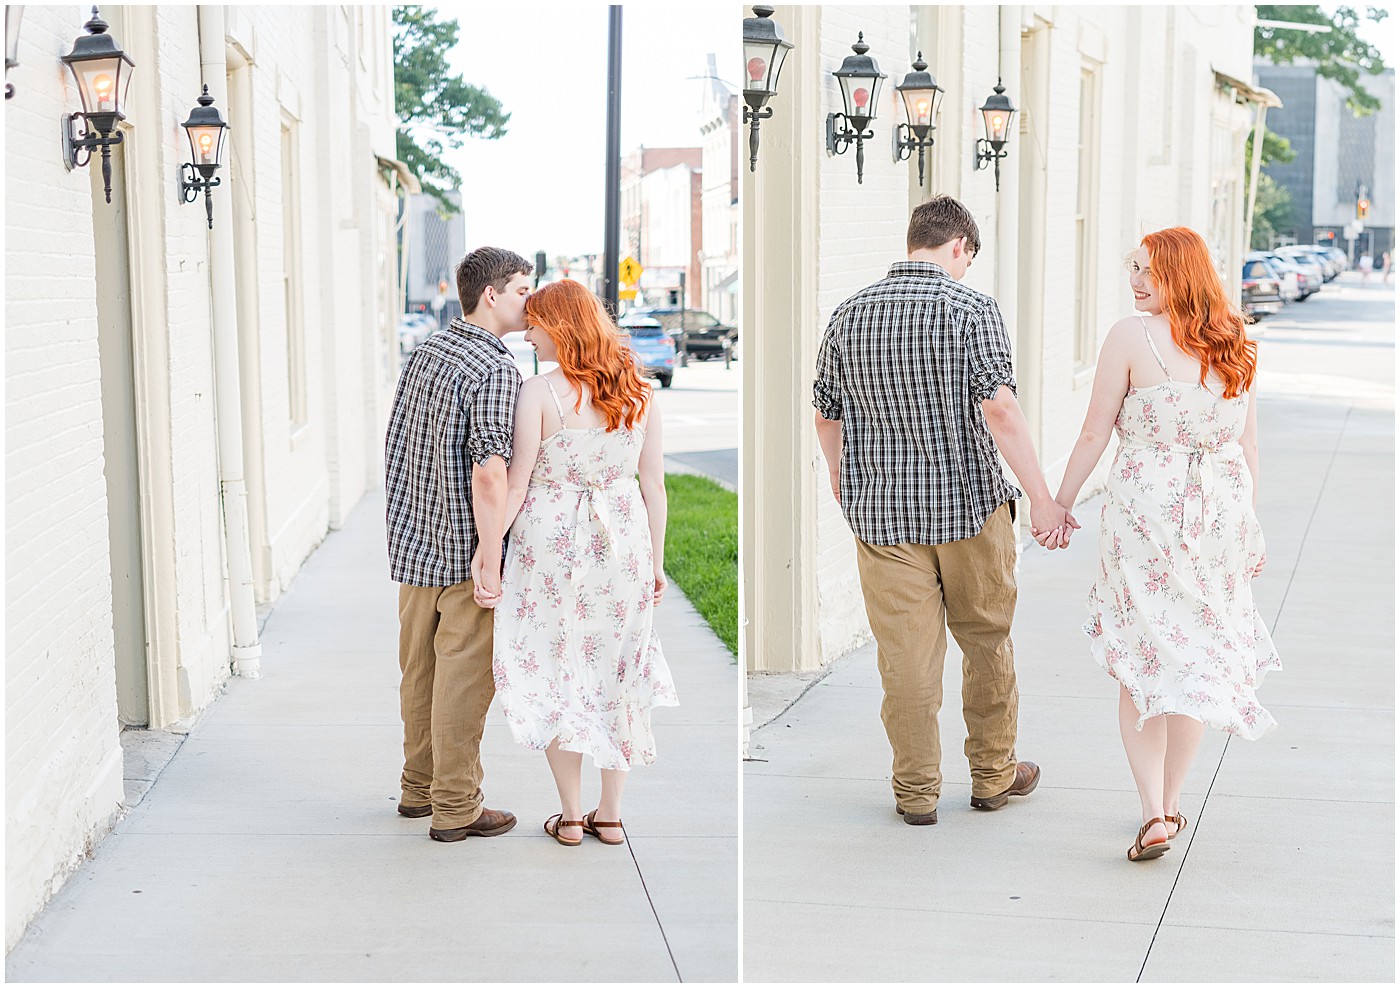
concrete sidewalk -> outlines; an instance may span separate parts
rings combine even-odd
[[[745,976],[748,981],[1393,981],[1394,970],[1394,291],[1366,293],[1347,279],[1291,317],[1266,322],[1259,414],[1264,479],[1260,507],[1270,562],[1254,591],[1284,663],[1262,683],[1260,698],[1282,726],[1255,743],[1208,731],[1182,799],[1191,828],[1159,862],[1131,864],[1124,855],[1140,822],[1138,801],[1116,726],[1116,684],[1093,663],[1080,627],[1097,554],[1098,498],[1077,509],[1085,529],[1065,552],[1024,552],[1015,633],[1020,694],[1020,756],[1040,763],[1044,776],[1036,793],[992,814],[972,810],[960,708],[960,657],[950,637],[941,728],[945,784],[936,827],[909,827],[895,817],[873,645],[842,659],[817,683],[752,680],[756,730],[745,776]]]
[[[382,497],[374,494],[313,554],[264,627],[263,680],[235,680],[199,721],[144,798],[41,913],[6,960],[10,981],[734,981],[737,975],[736,673],[733,658],[675,588],[657,613],[657,626],[683,705],[654,711],[659,761],[636,770],[626,793],[627,846],[562,848],[540,830],[558,803],[545,757],[515,744],[495,707],[482,745],[487,805],[514,811],[521,822],[505,837],[443,845],[427,838],[428,821],[396,816],[402,738],[398,710],[396,586],[387,580]],[[585,803],[597,797],[598,773],[584,768]]]

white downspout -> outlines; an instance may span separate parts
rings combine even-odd
[[[1262,151],[1265,135],[1265,117],[1268,105],[1262,100],[1256,100],[1255,105],[1255,115],[1252,154],[1252,161],[1250,167],[1250,181],[1245,231],[1245,251],[1246,255],[1252,248],[1252,234],[1256,203],[1257,186],[1261,167]]]
[[[244,469],[233,228],[232,198],[227,186],[213,194],[214,224],[209,239],[217,430],[233,638],[232,655],[237,676],[259,679],[261,648],[258,637]],[[229,105],[225,48],[225,7],[201,5],[197,9],[202,80],[225,113]],[[246,121],[233,120],[226,140],[239,140],[237,128],[249,126]]]

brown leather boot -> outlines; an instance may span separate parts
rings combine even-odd
[[[1014,778],[1011,786],[1003,792],[992,796],[979,797],[975,795],[971,797],[971,807],[984,810],[995,810],[1006,806],[1009,796],[1025,796],[1034,790],[1038,784],[1041,773],[1039,767],[1034,763],[1017,761]]]
[[[511,812],[483,808],[479,817],[471,824],[458,828],[444,829],[430,828],[429,834],[432,839],[443,842],[457,842],[471,836],[492,837],[501,835],[512,829],[516,825],[517,819]]]

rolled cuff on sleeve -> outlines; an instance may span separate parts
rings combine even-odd
[[[842,406],[840,390],[826,382],[818,380],[813,384],[813,405],[822,417],[831,421],[842,420]]]
[[[1001,386],[1005,384],[1015,396],[1017,388],[1010,359],[992,361],[974,371],[971,380],[971,390],[974,397],[980,401],[992,400]]]
[[[509,464],[513,454],[513,438],[510,433],[499,431],[488,431],[472,434],[467,443],[467,451],[471,460],[478,465],[483,465],[491,456],[499,455]]]

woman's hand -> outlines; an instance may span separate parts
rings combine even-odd
[[[500,579],[501,575],[499,561],[491,570],[479,546],[472,560],[471,570],[473,583],[473,597],[477,605],[485,609],[494,609],[502,598]]]
[[[1257,577],[1263,573],[1267,560],[1267,554],[1262,554],[1259,561],[1251,573],[1251,578]]]
[[[653,607],[659,605],[669,585],[664,573],[658,569],[654,574],[653,598],[652,596]]]

